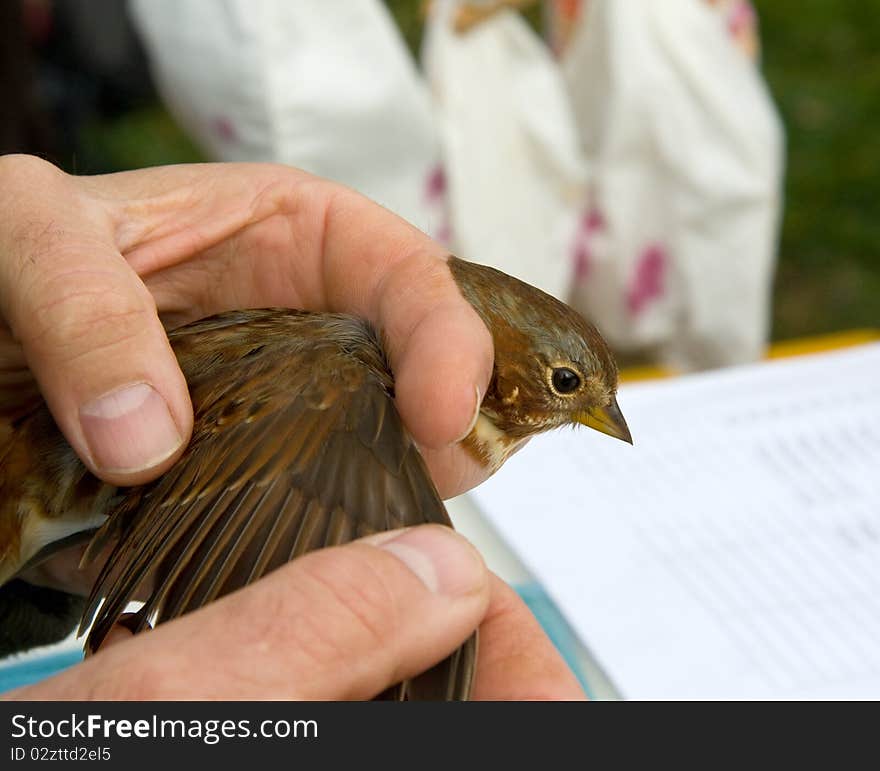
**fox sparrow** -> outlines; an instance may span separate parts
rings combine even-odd
[[[417,449],[394,408],[394,380],[378,334],[368,322],[351,316],[280,309],[227,312],[170,332],[169,337],[190,389],[196,419],[192,439],[180,460],[157,481],[140,487],[114,488],[90,474],[61,435],[44,404],[25,410],[0,430],[0,581],[25,593],[39,592],[14,576],[62,547],[91,537],[84,564],[111,550],[81,615],[81,631],[91,626],[86,649],[95,650],[142,586],[147,586],[145,605],[129,623],[133,631],[179,616],[248,584],[301,554],[379,531],[424,523],[451,523]],[[492,472],[533,434],[567,424],[582,424],[629,442],[631,436],[616,403],[617,369],[608,348],[594,327],[563,303],[499,271],[451,257],[447,263],[460,290],[491,331],[495,354],[493,375],[474,426],[462,444]],[[476,635],[449,658],[388,694],[398,698],[467,699],[476,664]],[[4,635],[31,645],[68,632],[83,608],[31,599],[26,612],[5,610]]]

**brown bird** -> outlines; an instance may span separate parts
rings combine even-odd
[[[86,650],[95,650],[148,577],[153,583],[145,604],[129,625],[135,632],[182,615],[248,584],[303,553],[380,531],[425,523],[452,524],[419,453],[395,410],[393,377],[377,332],[364,320],[347,315],[270,309],[223,313],[168,334],[190,389],[195,416],[192,440],[178,462],[155,483],[116,489],[90,474],[61,435],[44,404],[26,411],[0,431],[0,585],[0,622],[6,644],[44,642],[66,635],[81,608],[34,596],[38,590],[12,578],[64,546],[90,538],[83,565],[113,546],[82,612],[81,633],[92,623]],[[459,289],[491,331],[495,350],[494,371],[477,420],[463,445],[492,472],[531,435],[566,424],[583,424],[631,443],[630,433],[616,403],[617,369],[607,346],[595,328],[565,304],[499,271],[451,257],[448,264]],[[448,659],[387,694],[396,698],[467,699],[475,671],[476,635]]]

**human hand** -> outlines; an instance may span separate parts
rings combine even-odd
[[[351,190],[288,167],[263,164],[213,164],[161,167],[95,177],[71,177],[37,158],[6,155],[0,158],[0,347],[0,386],[20,381],[30,369],[62,432],[89,468],[105,481],[125,485],[147,482],[172,465],[189,437],[193,418],[184,381],[159,319],[174,327],[225,310],[277,306],[352,313],[370,319],[384,335],[395,377],[399,412],[421,448],[442,496],[450,496],[474,485],[483,476],[479,466],[452,443],[467,433],[491,374],[492,346],[488,331],[457,288],[445,265],[446,251],[411,225]]]
[[[119,626],[96,656],[45,681],[7,693],[6,699],[145,700],[212,699],[364,699],[374,697],[391,685],[425,670],[460,645],[480,623],[480,649],[473,695],[474,699],[584,699],[576,680],[524,604],[511,589],[489,572],[476,551],[464,538],[441,526],[423,526],[373,536],[350,544],[305,555],[254,584],[190,614],[136,636]]]
[[[454,443],[471,426],[492,370],[492,350],[490,334],[457,288],[445,265],[445,251],[422,233],[379,206],[349,190],[288,167],[267,165],[215,164],[155,168],[98,177],[71,177],[39,159],[25,156],[0,157],[0,415],[13,412],[32,373],[61,430],[88,468],[108,482],[126,485],[147,482],[171,466],[187,442],[192,426],[192,411],[184,381],[159,319],[174,327],[202,316],[236,308],[279,306],[347,312],[370,318],[383,333],[396,381],[397,407],[422,450],[441,495],[449,496],[477,484],[487,472]],[[44,564],[26,577],[36,582],[86,593],[92,581],[76,569],[77,557],[67,554]]]

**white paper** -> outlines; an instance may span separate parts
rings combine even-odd
[[[880,698],[880,343],[835,352],[620,388],[619,401],[635,440],[634,447],[587,430],[557,432],[536,438],[491,479],[472,493],[477,503],[550,594],[625,698]]]

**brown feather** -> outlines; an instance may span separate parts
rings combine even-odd
[[[0,585],[61,542],[92,537],[84,562],[93,560],[114,545],[89,598],[81,629],[93,621],[87,647],[94,651],[140,588],[152,583],[147,602],[129,627],[137,630],[182,615],[246,585],[302,554],[387,529],[430,522],[451,525],[420,455],[394,408],[392,375],[375,331],[364,321],[342,315],[271,309],[226,313],[191,324],[168,335],[190,388],[196,418],[191,442],[173,468],[150,485],[118,491],[89,474],[58,431],[44,404],[37,402],[18,369],[0,375]],[[593,326],[563,303],[497,270],[449,257],[450,270],[461,291],[492,332],[496,363],[477,423],[463,446],[493,470],[530,435],[578,420],[577,416],[613,404],[618,373],[606,345]],[[476,634],[454,654],[423,675],[382,695],[389,698],[467,698],[475,672]],[[580,375],[578,391],[563,396],[548,385],[551,372],[561,365]],[[8,386],[21,386],[24,397],[6,399]]]
[[[430,522],[451,524],[419,454],[397,414],[390,396],[391,376],[370,326],[354,318],[283,311],[250,311],[210,319],[169,335],[190,387],[195,411],[195,428],[191,444],[173,469],[143,491],[140,506],[110,517],[107,527],[119,541],[101,572],[88,602],[82,629],[94,618],[87,646],[95,650],[144,581],[152,576],[154,587],[136,622],[135,630],[184,614],[247,584],[299,555],[381,530]],[[471,673],[457,665],[443,670],[451,679],[442,690],[434,686],[415,691],[461,698],[468,694]],[[261,342],[244,356],[229,356],[229,348],[241,345],[243,332]],[[210,370],[199,369],[206,349],[216,355]],[[470,642],[456,660],[473,658],[475,648]]]

